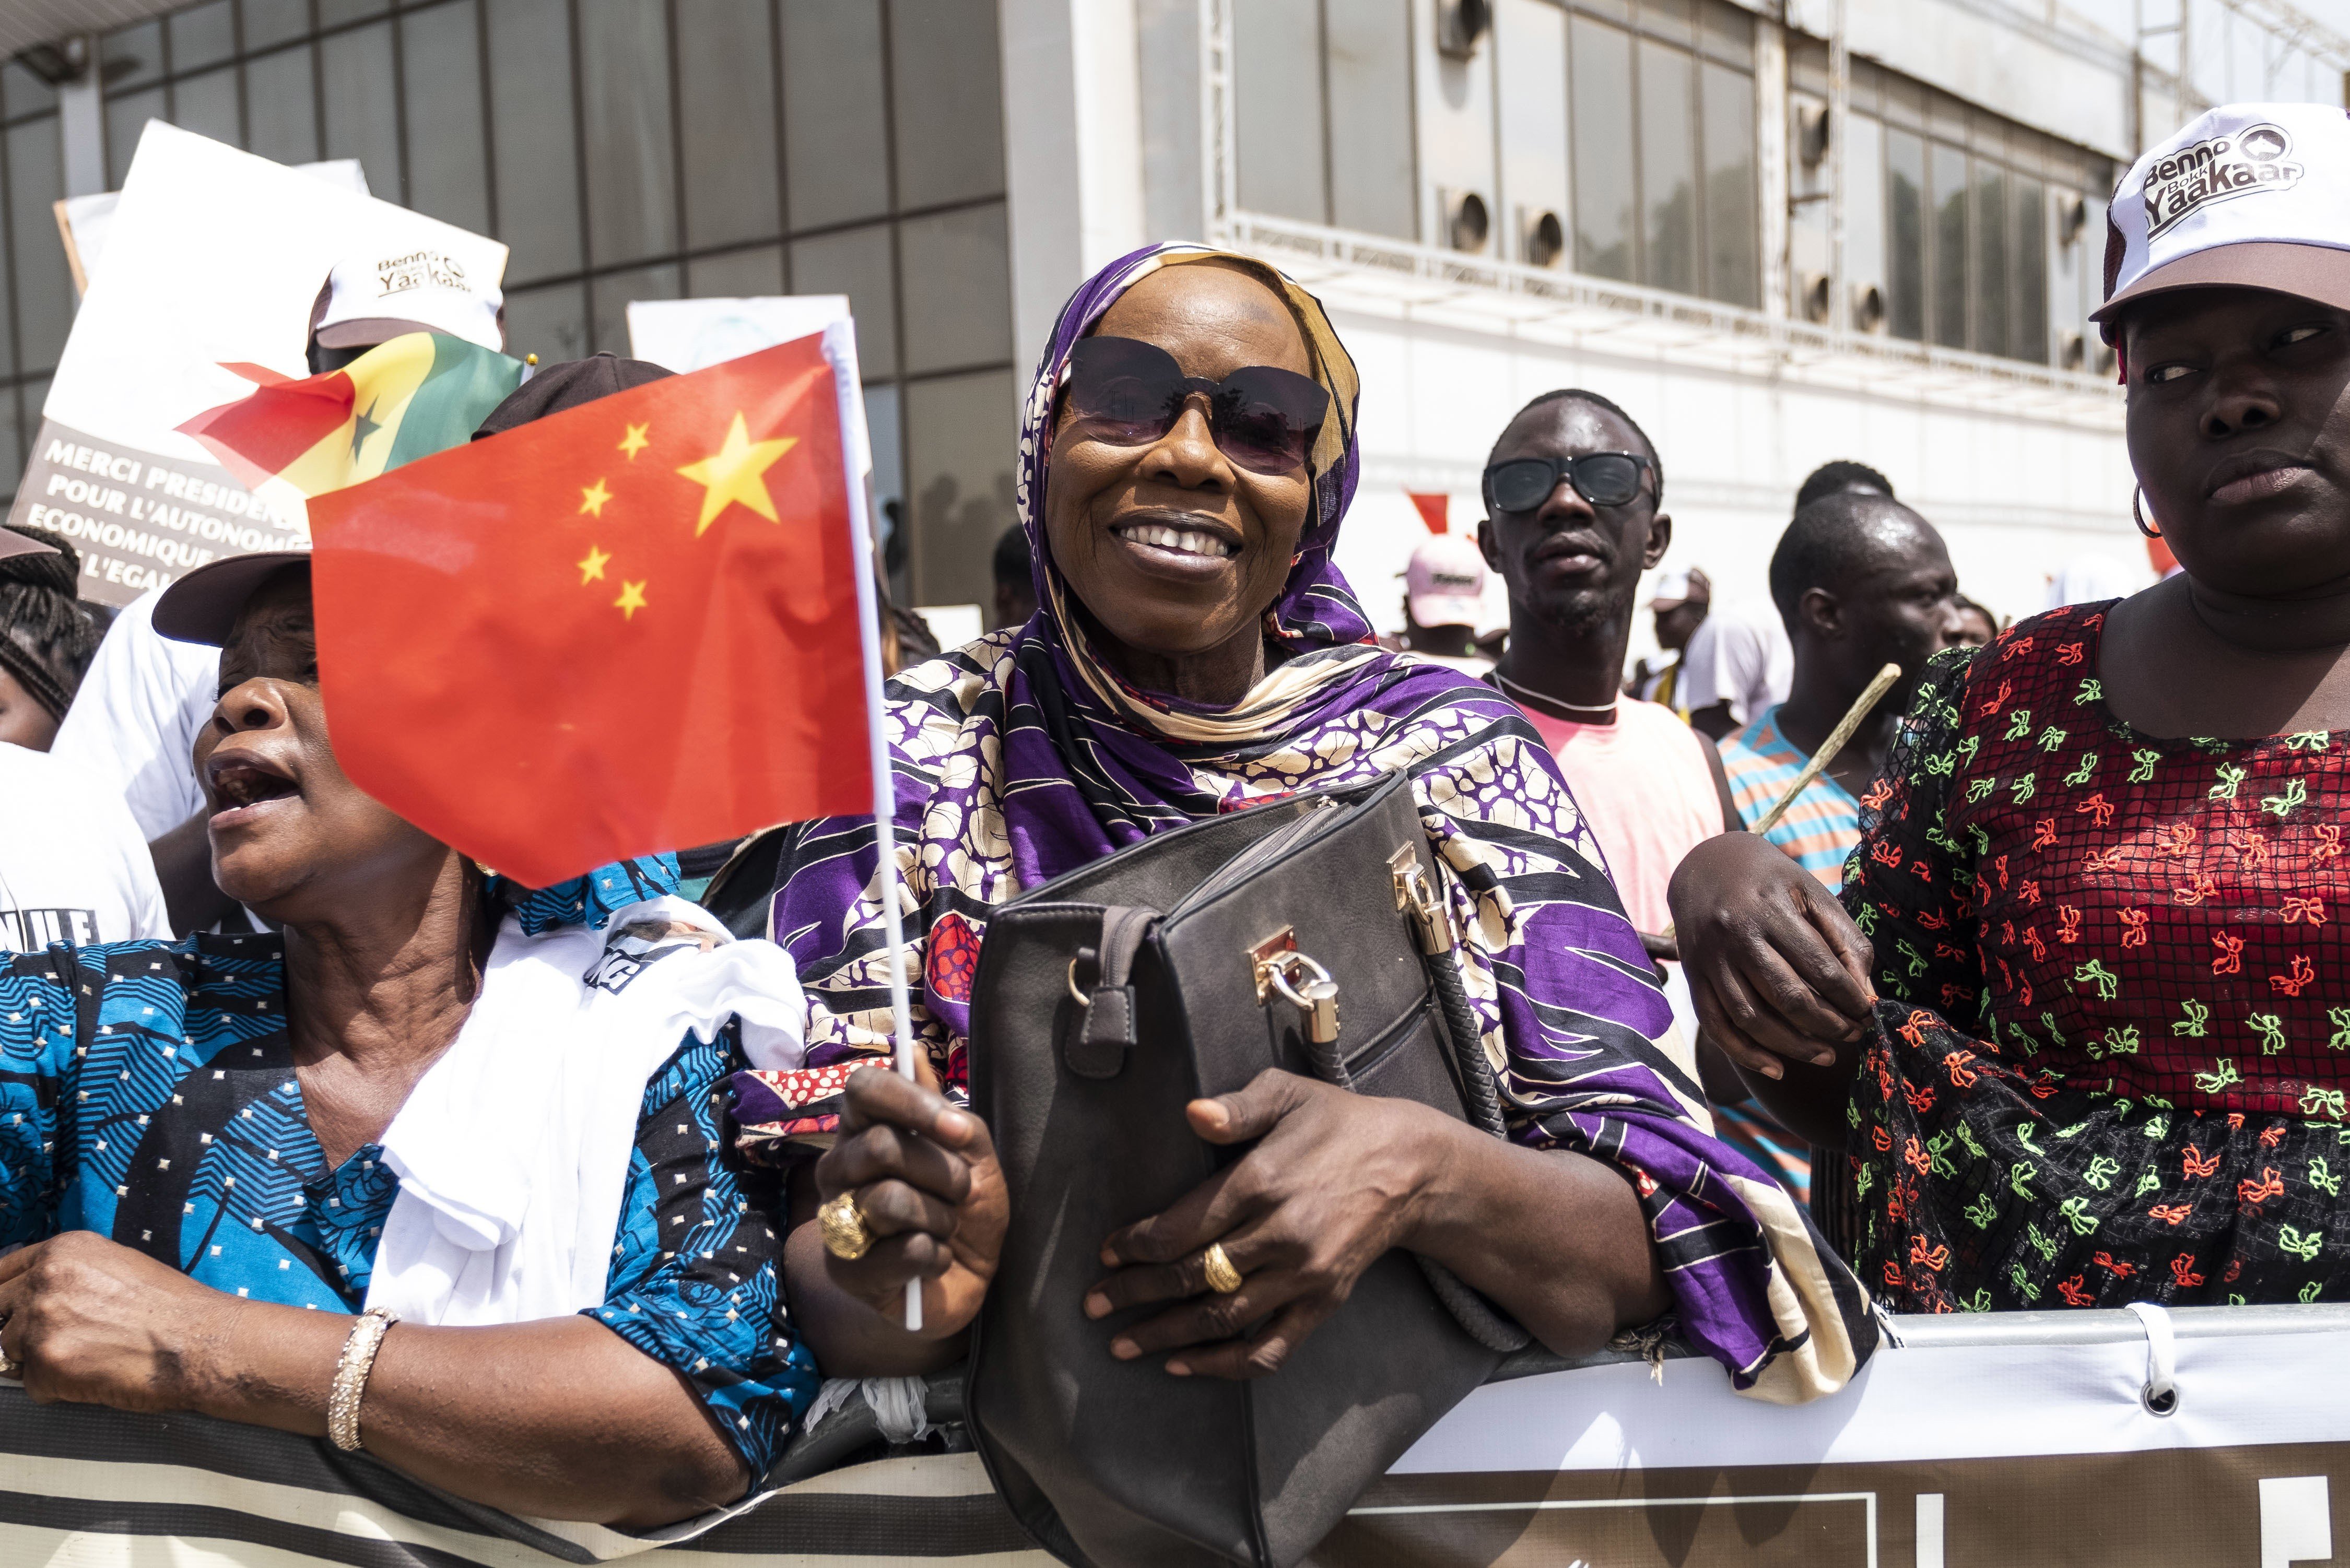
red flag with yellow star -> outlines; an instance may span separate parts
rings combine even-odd
[[[620,857],[720,841],[776,822],[869,810],[873,794],[857,594],[860,566],[848,510],[839,399],[821,337],[810,337],[695,373],[650,382],[439,454],[309,502],[320,671],[338,757],[355,782],[414,825],[525,885],[546,886]]]

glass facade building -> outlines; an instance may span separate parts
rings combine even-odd
[[[53,207],[64,193],[59,123],[55,92],[19,62],[0,65],[0,496],[12,497],[74,312],[74,292]]]
[[[993,544],[1010,521],[1015,411],[997,14],[993,0],[207,0],[102,36],[99,57],[109,183],[119,189],[145,122],[160,119],[286,163],[356,158],[375,194],[505,242],[508,348],[551,360],[629,348],[624,307],[632,300],[791,293],[845,293],[857,315],[884,509],[913,523],[893,547],[899,590],[919,603],[984,599]],[[11,290],[37,329],[13,335],[8,390],[32,423],[71,305],[49,203],[60,195],[54,102],[30,74],[11,66],[0,90],[8,161]],[[17,440],[9,405],[0,401],[0,440]]]
[[[1825,301],[1827,46],[1820,39],[1790,36],[1782,94],[1758,92],[1757,16],[1728,0],[1503,0],[1492,8],[1492,134],[1504,221],[1463,231],[1418,205],[1419,156],[1439,108],[1419,100],[1428,88],[1471,102],[1484,62],[1475,55],[1415,77],[1412,0],[1246,0],[1233,8],[1237,202],[1247,213],[1489,254],[1754,309],[1778,303],[1801,317]],[[1846,159],[1846,279],[1877,297],[1854,324],[1901,338],[2043,364],[2066,358],[2061,317],[2077,327],[2081,305],[2052,317],[2051,288],[2074,287],[2083,268],[2055,247],[2074,243],[2083,225],[2072,209],[2108,190],[2118,170],[2109,161],[1864,60],[1851,62]],[[1789,116],[1783,140],[1792,188],[1787,301],[1766,303],[1760,119],[1767,101],[1784,101]],[[1555,205],[1557,251],[1534,220]]]

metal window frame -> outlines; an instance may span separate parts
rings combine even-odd
[[[1237,210],[1217,227],[1215,242],[1272,261],[1329,300],[1372,314],[1453,324],[1534,341],[1627,355],[1647,362],[1679,364],[1902,398],[1938,406],[2028,413],[2074,427],[2118,432],[2123,412],[2122,390],[2105,379],[2042,364],[1820,326],[1634,284],[1544,269]]]
[[[597,285],[612,275],[666,266],[676,268],[682,294],[696,263],[772,247],[779,254],[785,289],[791,289],[794,243],[885,224],[891,265],[889,311],[895,349],[889,363],[866,362],[867,385],[899,388],[899,449],[909,455],[918,443],[905,389],[920,382],[1019,369],[1010,358],[908,373],[905,369],[904,223],[951,213],[1005,206],[1006,192],[904,209],[899,196],[894,0],[869,0],[879,14],[886,194],[885,210],[860,218],[795,227],[792,221],[784,95],[785,47],[782,0],[767,0],[778,223],[772,234],[705,245],[694,245],[689,225],[679,32],[679,8],[691,0],[662,0],[660,8],[671,100],[673,244],[657,254],[617,264],[598,259],[591,244],[592,187],[585,134],[586,99],[578,0],[566,0],[561,9],[570,54],[566,105],[577,188],[578,266],[524,280],[526,289],[577,288],[593,352]],[[385,197],[409,205],[412,190],[411,130],[406,95],[405,25],[408,18],[457,0],[410,0],[365,16],[322,26],[317,0],[305,0],[303,31],[260,48],[248,47],[241,2],[232,8],[234,53],[203,70],[234,67],[240,143],[250,143],[252,125],[247,68],[255,60],[298,48],[308,49],[315,144],[320,159],[331,156],[322,47],[332,38],[383,23],[390,26],[394,114],[399,191]],[[491,42],[489,7],[499,0],[475,0],[473,42],[483,102],[481,170],[488,228],[494,236],[504,222],[495,155],[501,115]],[[177,117],[177,88],[184,76],[171,56],[171,19],[184,5],[126,26],[157,26],[158,74],[132,91],[160,90],[165,119]],[[46,381],[52,371],[22,372],[16,289],[4,288],[11,329],[9,362],[0,368],[0,386],[14,389]],[[1232,163],[1212,143],[1230,130],[1219,122],[1204,129],[1215,154],[1203,161],[1212,183],[1220,171],[1226,183],[1208,204],[1213,215],[1230,211]],[[900,593],[920,576],[922,536],[907,495],[905,576],[893,587]],[[5,280],[12,233],[5,161],[0,159],[0,280]],[[1,132],[58,113],[55,105],[0,122]],[[1229,61],[1229,0],[1201,0],[1220,12]],[[1213,48],[1211,31],[1202,27],[1203,49]]]

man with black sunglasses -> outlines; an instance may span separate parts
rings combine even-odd
[[[1511,628],[1507,649],[1491,679],[1517,702],[1550,745],[1602,850],[1626,909],[1657,956],[1669,957],[1667,886],[1682,855],[1704,838],[1740,825],[1713,746],[1659,704],[1623,696],[1619,690],[1643,573],[1661,559],[1671,541],[1671,519],[1660,510],[1661,464],[1646,433],[1619,408],[1596,393],[1569,389],[1536,398],[1513,419],[1492,449],[1482,483],[1489,515],[1479,525],[1479,546],[1508,587]]]

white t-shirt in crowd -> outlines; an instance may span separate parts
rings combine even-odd
[[[1711,613],[1692,636],[1683,656],[1675,706],[1692,713],[1727,699],[1731,719],[1742,726],[1789,696],[1793,675],[1793,648],[1775,606],[1766,601],[1759,605],[1750,603]]]
[[[0,950],[36,951],[59,940],[81,945],[148,939],[171,940],[172,933],[145,838],[116,791],[70,762],[12,744],[0,743]]]
[[[107,633],[57,735],[51,753],[104,781],[123,804],[149,842],[183,822],[206,804],[192,770],[193,741],[218,701],[219,649],[163,638],[152,625],[156,589],[124,608]]]

